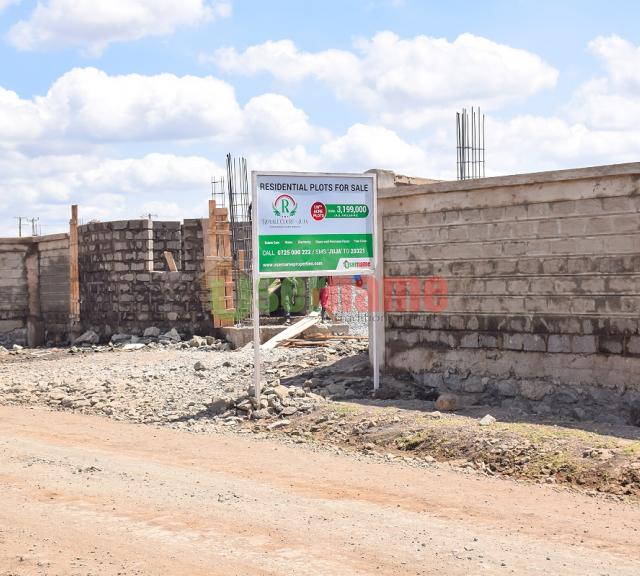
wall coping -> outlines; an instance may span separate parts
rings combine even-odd
[[[59,234],[54,234],[42,236],[35,237],[36,242],[40,243],[41,242],[54,241],[67,239],[70,237],[69,233],[57,233]]]
[[[479,191],[485,189],[500,187],[507,187],[590,179],[605,177],[615,177],[633,175],[640,175],[640,162],[628,163],[581,168],[519,174],[458,181],[445,181],[397,187],[382,188],[378,189],[378,199],[389,199],[418,195],[466,191]]]
[[[61,240],[68,239],[70,235],[67,233],[57,233],[57,234],[23,237],[6,237],[4,238],[0,237],[0,246],[5,245],[17,244],[18,245],[25,245],[36,244],[42,242]]]

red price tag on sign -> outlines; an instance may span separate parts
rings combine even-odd
[[[326,216],[327,211],[325,205],[321,202],[315,202],[311,207],[311,215],[314,220],[318,221],[323,220]]]

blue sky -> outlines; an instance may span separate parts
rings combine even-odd
[[[46,233],[65,229],[70,203],[79,203],[83,220],[136,217],[149,211],[174,220],[204,214],[210,178],[221,174],[225,152],[246,155],[252,168],[266,169],[359,171],[374,167],[444,180],[455,176],[454,112],[462,106],[481,105],[487,113],[487,173],[500,174],[632,161],[640,159],[640,3],[629,1],[510,1],[326,0],[322,2],[229,0],[0,0],[0,235],[15,235],[14,215],[39,216]]]

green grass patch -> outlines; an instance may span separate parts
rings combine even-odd
[[[352,404],[338,404],[331,407],[333,412],[338,415],[343,416],[351,415],[360,413],[364,410],[360,407]]]

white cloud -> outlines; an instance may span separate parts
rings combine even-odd
[[[559,73],[537,55],[470,34],[463,34],[453,41],[425,36],[403,39],[388,31],[355,42],[355,51],[331,50],[316,52],[301,52],[291,40],[271,41],[250,47],[240,54],[234,47],[219,48],[212,56],[200,58],[205,61],[214,61],[223,71],[251,75],[266,71],[280,81],[295,82],[310,77],[327,84],[340,99],[348,100],[365,107],[372,113],[389,122],[408,113],[423,121],[436,110],[469,102],[492,108],[530,96],[542,90],[554,87]]]
[[[640,157],[640,48],[617,36],[595,38],[589,45],[589,49],[604,65],[606,76],[590,79],[578,88],[560,114],[552,116],[521,115],[510,119],[500,120],[491,117],[487,118],[487,165],[491,172],[508,173],[556,169],[592,165],[638,161]]]
[[[0,0],[0,13],[4,10],[11,5],[20,3],[22,1],[20,0]]]
[[[311,127],[306,114],[303,110],[296,108],[290,100],[284,96],[277,94],[265,94],[253,98],[245,105],[244,110],[245,133],[248,137],[275,144],[285,144],[295,142],[305,142],[317,138],[324,138],[328,137],[328,131]]]
[[[490,119],[487,122],[487,133],[490,139],[488,143],[487,166],[493,168],[492,172],[509,173],[570,168],[582,166],[639,161],[640,155],[640,127],[631,125],[627,131],[596,129],[558,117],[520,116],[504,122]]]
[[[242,53],[238,53],[234,47],[223,47],[216,50],[213,56],[201,55],[201,60],[205,62],[215,62],[222,70],[249,75],[253,75],[260,72],[269,72],[280,80],[290,82],[303,80],[306,76],[312,76],[330,83],[336,83],[340,79],[350,82],[352,74],[359,74],[360,64],[359,58],[353,53],[335,49],[326,50],[318,53],[301,52],[290,39],[278,41],[268,41],[262,44],[249,47]]]
[[[232,86],[213,77],[177,76],[170,74],[147,76],[135,74],[112,76],[94,68],[83,68],[70,71],[55,82],[45,97],[36,99],[36,103],[51,121],[50,129],[55,131],[55,125],[61,126],[66,137],[94,140],[119,141],[176,139],[210,137],[224,138],[235,132],[242,121],[242,113]]]
[[[603,61],[611,81],[613,85],[621,89],[638,91],[640,88],[640,48],[625,40],[615,35],[607,37],[598,37],[589,43],[589,50]]]
[[[19,21],[8,32],[8,41],[19,50],[31,50],[70,47],[81,47],[88,55],[97,56],[111,43],[136,40],[148,36],[164,36],[173,34],[179,27],[196,25],[213,19],[229,17],[231,13],[231,3],[225,0],[211,3],[201,0],[114,0],[103,1],[88,0],[49,0],[43,3],[39,2],[27,20]]]
[[[86,144],[146,141],[210,140],[221,143],[248,142],[254,145],[295,144],[323,137],[324,132],[311,126],[305,113],[283,95],[265,94],[252,98],[243,109],[236,99],[234,88],[229,84],[213,77],[177,76],[170,74],[147,76],[135,74],[111,76],[95,68],[76,68],[65,74],[53,83],[46,95],[27,100],[20,98],[16,93],[0,88],[0,142],[5,146],[38,146],[40,150],[53,147],[68,149]]]
[[[43,118],[40,117],[38,107],[33,101],[21,99],[15,92],[0,87],[0,148],[1,148],[17,141],[31,141],[36,139],[42,134],[43,126]]]
[[[151,214],[153,219],[158,220],[182,220],[184,211],[182,207],[178,203],[169,201],[152,201],[150,202],[146,202],[141,205],[142,212],[139,216]],[[196,216],[205,217],[207,214],[201,213]]]
[[[598,37],[589,44],[589,51],[604,63],[607,76],[594,79],[584,84],[576,93],[569,108],[571,117],[594,129],[603,130],[628,130],[632,127],[640,125],[640,48],[615,35],[607,37]]]
[[[252,169],[299,171],[339,171],[356,172],[374,168],[391,169],[399,173],[420,174],[427,173],[435,167],[421,146],[407,142],[395,132],[385,127],[360,124],[353,124],[344,134],[331,138],[321,145],[317,151],[309,151],[302,145],[281,149],[270,153],[252,154],[249,159]]]
[[[327,171],[326,166],[321,166],[321,160],[318,155],[310,152],[302,145],[286,148],[273,151],[251,154],[248,159],[251,169],[256,170],[291,171]]]
[[[426,158],[425,151],[417,146],[406,142],[395,132],[385,127],[356,124],[349,128],[345,134],[324,144],[321,148],[320,155],[323,161],[334,169],[351,171],[372,168],[392,169],[400,172],[417,174],[424,173],[426,166]]]
[[[46,226],[44,233],[65,230],[69,216],[69,204],[79,203],[81,215],[85,222],[92,219],[136,218],[149,211],[164,218],[177,220],[206,214],[211,178],[222,173],[221,166],[199,156],[179,156],[172,154],[150,154],[137,158],[117,159],[86,155],[28,157],[18,152],[0,153],[0,201],[5,207],[0,216],[0,236],[15,234],[13,217],[18,215],[39,217]]]

